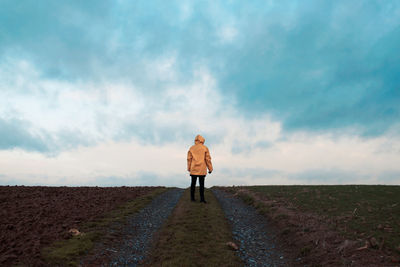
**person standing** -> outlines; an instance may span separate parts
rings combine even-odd
[[[204,197],[204,183],[207,172],[208,167],[208,173],[211,174],[213,170],[210,153],[208,148],[204,145],[205,139],[200,135],[195,136],[195,145],[191,146],[188,152],[187,157],[187,168],[190,174],[191,178],[191,201],[195,201],[195,189],[197,178],[199,178],[200,190],[200,195],[201,201],[199,202],[207,203]]]

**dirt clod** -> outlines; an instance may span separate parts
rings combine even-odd
[[[71,229],[68,231],[71,235],[75,236],[83,234],[77,229],[73,229],[75,228]]]
[[[238,250],[239,249],[237,245],[233,242],[227,242],[226,245],[230,248],[234,250]]]
[[[364,250],[369,248],[370,247],[370,243],[367,241],[365,241],[365,245],[356,249],[358,251]]]
[[[369,239],[372,248],[377,248],[378,246],[378,241],[375,239],[377,238],[371,237],[370,240]]]
[[[392,256],[391,259],[392,263],[400,263],[400,259],[398,257]]]
[[[356,242],[354,241],[349,240],[345,240],[338,248],[338,252],[342,252],[347,251],[352,247],[354,246]]]

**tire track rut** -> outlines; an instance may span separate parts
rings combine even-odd
[[[270,226],[266,218],[258,213],[253,207],[247,205],[240,200],[225,192],[224,191],[213,188],[212,191],[220,203],[225,214],[232,228],[233,235],[239,245],[239,249],[238,252],[241,259],[245,262],[245,266],[291,266],[287,262],[279,248],[276,246],[275,235]]]

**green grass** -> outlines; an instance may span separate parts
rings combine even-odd
[[[161,230],[148,259],[145,265],[150,266],[243,266],[243,264],[234,251],[227,247],[226,242],[233,241],[231,230],[227,221],[219,204],[211,191],[205,190],[205,197],[208,203],[190,202],[190,191],[186,190],[174,210],[171,216]]]
[[[78,260],[80,256],[84,255],[92,249],[95,242],[106,237],[107,232],[111,226],[121,225],[126,221],[127,217],[137,212],[146,205],[156,196],[166,191],[166,188],[157,188],[149,194],[127,202],[97,219],[98,220],[82,223],[78,229],[85,234],[77,236],[75,236],[69,239],[57,241],[50,246],[45,248],[41,251],[41,255],[46,264],[53,266],[78,266]]]
[[[374,237],[378,240],[384,240],[385,246],[390,249],[399,252],[398,247],[400,247],[400,186],[368,185],[337,185],[333,186],[254,186],[242,187],[253,191],[261,193],[269,199],[291,204],[303,211],[311,211],[323,216],[331,217],[336,223],[332,226],[346,237],[355,240],[370,237]],[[250,200],[244,200],[248,203],[253,202]]]

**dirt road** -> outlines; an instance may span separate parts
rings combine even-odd
[[[80,262],[82,266],[138,266],[147,260],[146,256],[153,257],[149,253],[157,254],[158,263],[176,264],[176,259],[170,260],[171,257],[181,258],[180,262],[186,266],[202,266],[207,262],[218,262],[224,266],[224,259],[220,256],[225,252],[233,249],[225,244],[229,241],[235,242],[239,247],[234,256],[240,258],[244,266],[289,266],[289,260],[284,257],[274,239],[274,232],[266,222],[266,218],[257,213],[255,209],[245,204],[240,200],[232,197],[220,190],[213,190],[208,193],[214,195],[207,204],[198,203],[191,204],[187,193],[184,199],[180,200],[183,189],[172,189],[155,198],[151,204],[129,219],[126,225],[118,235],[121,239],[110,244],[98,244],[95,249],[96,253]],[[171,231],[167,230],[168,241],[162,241],[155,250],[150,246],[158,241],[151,238],[157,236],[157,232],[167,219],[170,223],[179,221],[178,225],[169,226],[175,230]],[[223,231],[232,232],[233,239],[223,239],[215,243],[218,233]],[[216,217],[226,218],[229,223],[214,223],[209,225],[207,224]],[[168,217],[178,202],[185,207],[172,214],[176,219]],[[202,237],[215,230],[214,236]],[[209,251],[214,249],[222,249],[216,254]],[[195,216],[196,210],[201,214],[200,218]],[[167,253],[160,253],[160,249],[170,251]],[[205,227],[196,227],[199,222]],[[213,213],[206,211],[208,206]],[[217,224],[218,229],[211,229]],[[182,247],[182,243],[187,244]]]

